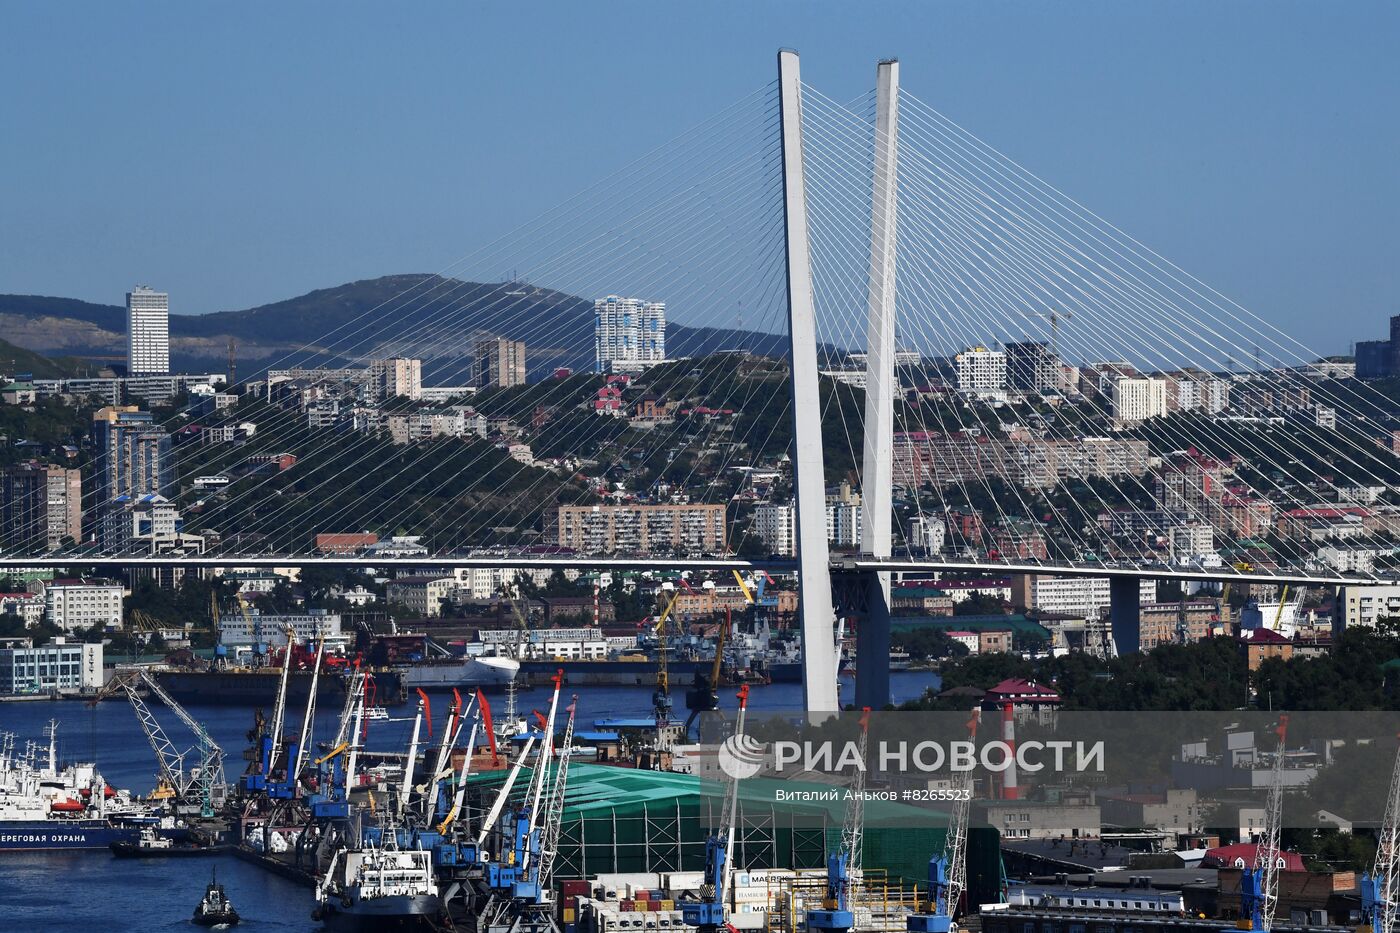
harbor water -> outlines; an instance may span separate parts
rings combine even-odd
[[[214,869],[244,919],[239,930],[312,930],[318,927],[309,917],[313,899],[307,889],[226,855],[187,860],[143,859],[117,860],[107,852],[0,853],[0,928],[47,933],[116,933],[192,929],[189,919]],[[58,745],[62,760],[95,761],[108,783],[145,795],[155,786],[156,760],[128,703],[113,700],[94,706],[75,701],[0,702],[0,731],[14,732],[20,739],[41,739],[49,719],[59,720]],[[191,704],[187,707],[225,751],[226,774],[233,781],[245,766],[241,756],[254,718],[253,708]],[[570,691],[578,696],[580,721],[651,716],[651,687],[579,687]],[[391,720],[371,723],[367,745],[371,750],[400,751],[407,745],[413,717],[412,704],[390,710]],[[799,684],[754,686],[749,706],[757,712],[801,712],[803,695]],[[938,681],[932,672],[896,672],[891,675],[894,702],[915,698]],[[517,714],[548,706],[548,690],[539,688],[517,692]],[[179,748],[194,743],[176,719],[155,704],[156,714]],[[334,732],[340,709],[322,708],[316,712],[316,737],[323,740]],[[452,700],[449,694],[430,694],[434,719],[444,715]],[[499,692],[488,696],[495,716],[504,716],[508,698]],[[736,703],[732,687],[720,692],[722,708],[732,711]],[[851,702],[852,681],[842,680],[842,702]],[[684,684],[672,690],[682,717]],[[288,724],[299,725],[302,711],[289,708]]]

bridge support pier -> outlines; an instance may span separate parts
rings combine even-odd
[[[877,75],[868,304],[865,413],[863,438],[861,551],[868,556],[884,559],[892,554],[892,481],[893,413],[896,390],[896,284],[898,125],[898,61],[879,61]],[[855,705],[879,710],[890,702],[890,574],[878,571],[861,574],[863,612],[858,620]]]
[[[891,642],[890,581],[888,573],[868,572],[859,575],[859,584],[863,590],[863,610],[858,619],[856,635],[856,664],[855,705],[859,708],[868,707],[877,711],[890,703],[890,657]]]
[[[1110,620],[1115,649],[1118,655],[1137,653],[1140,648],[1140,602],[1141,582],[1135,577],[1111,577],[1110,582]]]

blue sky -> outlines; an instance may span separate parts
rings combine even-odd
[[[114,303],[138,280],[168,289],[178,313],[241,308],[357,278],[440,268],[612,171],[638,151],[671,138],[771,79],[778,46],[800,49],[805,80],[844,100],[871,87],[876,58],[900,57],[905,87],[1090,207],[1319,351],[1344,351],[1351,340],[1383,335],[1387,315],[1400,312],[1400,120],[1399,5],[1383,2],[828,3],[698,2],[686,3],[69,3],[0,4],[0,292],[60,295]]]

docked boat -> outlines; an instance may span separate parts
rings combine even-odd
[[[220,851],[219,847],[207,846],[179,843],[159,833],[156,828],[149,826],[140,828],[140,834],[136,841],[123,841],[113,842],[110,847],[114,855],[121,858],[166,857],[186,857],[210,855]]]
[[[0,851],[52,849],[105,849],[118,842],[136,843],[142,825],[155,819],[149,810],[132,800],[127,792],[111,789],[92,763],[57,764],[57,721],[48,724],[46,755],[38,743],[28,742],[22,754],[16,751],[14,734],[0,735]]]
[[[240,917],[221,885],[217,883],[217,877],[215,873],[192,917],[192,923],[201,926],[215,928],[223,928],[237,925],[240,921]]]
[[[504,656],[483,655],[425,660],[397,669],[404,687],[410,689],[439,690],[457,688],[482,688],[503,687],[514,681],[520,671],[520,663],[514,658]]]
[[[366,844],[360,849],[338,849],[317,888],[318,906],[311,916],[325,924],[328,929],[348,933],[376,933],[383,930],[413,930],[430,928],[440,916],[442,909],[430,851],[397,848],[393,833],[385,833],[386,845]]]

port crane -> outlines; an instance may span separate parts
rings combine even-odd
[[[725,645],[732,629],[732,613],[726,608],[725,619],[717,634],[713,660],[708,678],[703,674],[697,673],[693,685],[686,693],[686,702],[689,712],[684,731],[687,736],[694,722],[702,712],[713,712],[719,709],[718,688],[721,676]]]
[[[553,824],[562,820],[563,794],[567,785],[568,750],[573,736],[572,727],[574,704],[570,704],[564,749],[557,767],[550,767],[554,752],[553,735],[563,677],[562,669],[555,674],[553,694],[532,773],[521,804],[505,816],[501,829],[503,850],[495,861],[484,856],[481,865],[486,892],[483,905],[478,911],[478,928],[503,933],[558,933],[548,889],[549,875],[558,845],[558,830]],[[486,840],[505,811],[511,790],[535,740],[530,736],[488,814],[477,839],[477,851],[482,852]]]
[[[843,824],[841,844],[838,852],[828,853],[825,897],[820,910],[807,911],[807,926],[809,931],[824,931],[828,933],[846,933],[855,927],[852,896],[861,877],[864,819],[864,799],[870,708],[863,706],[860,721],[860,734],[858,745],[859,764],[856,769]]]
[[[729,785],[721,827],[706,842],[704,875],[700,901],[685,901],[680,903],[684,925],[698,927],[698,933],[717,933],[727,925],[728,908],[725,901],[729,897],[734,843],[737,829],[739,777],[735,775]],[[730,741],[742,749],[749,687],[746,683],[739,690],[737,696],[739,702],[734,734]]]
[[[268,792],[273,769],[279,757],[285,720],[286,697],[290,667],[290,657],[291,647],[295,640],[294,630],[289,626],[286,631],[287,643],[287,655],[285,656],[270,730],[262,723],[259,713],[258,742],[257,758],[250,764],[249,771],[242,777],[242,788],[246,793]]]
[[[668,662],[668,648],[666,640],[666,623],[683,592],[690,589],[684,578],[678,578],[679,588],[676,588],[660,614],[653,628],[658,644],[658,666],[656,686],[652,699],[656,731],[655,745],[658,750],[663,750],[668,747],[667,735],[673,703],[670,693]]]
[[[1391,933],[1400,910],[1400,748],[1394,762],[1383,822],[1377,834],[1376,858],[1372,872],[1363,875],[1360,886],[1364,913],[1370,920],[1373,933]]]
[[[1241,923],[1249,922],[1249,930],[1271,933],[1276,915],[1282,856],[1280,844],[1283,774],[1286,758],[1287,733],[1289,717],[1285,714],[1280,716],[1275,732],[1279,738],[1272,767],[1265,812],[1263,831],[1257,842],[1253,867],[1244,870],[1241,876]]]
[[[974,774],[969,770],[957,773],[953,782],[954,797],[942,852],[929,861],[929,911],[909,915],[906,929],[911,933],[952,933],[958,929],[954,921],[967,885],[966,866],[967,833],[969,825]],[[973,709],[966,725],[970,741],[975,744],[981,709]]]
[[[201,816],[210,817],[222,806],[227,794],[222,750],[205,728],[163,689],[155,678],[144,668],[134,668],[117,674],[96,694],[93,703],[123,691],[134,711],[160,766],[161,778],[173,793],[176,809],[190,811],[197,805]],[[143,689],[160,700],[196,737],[196,746],[185,753],[178,750],[141,695]],[[197,747],[199,764],[187,771],[184,761]]]

